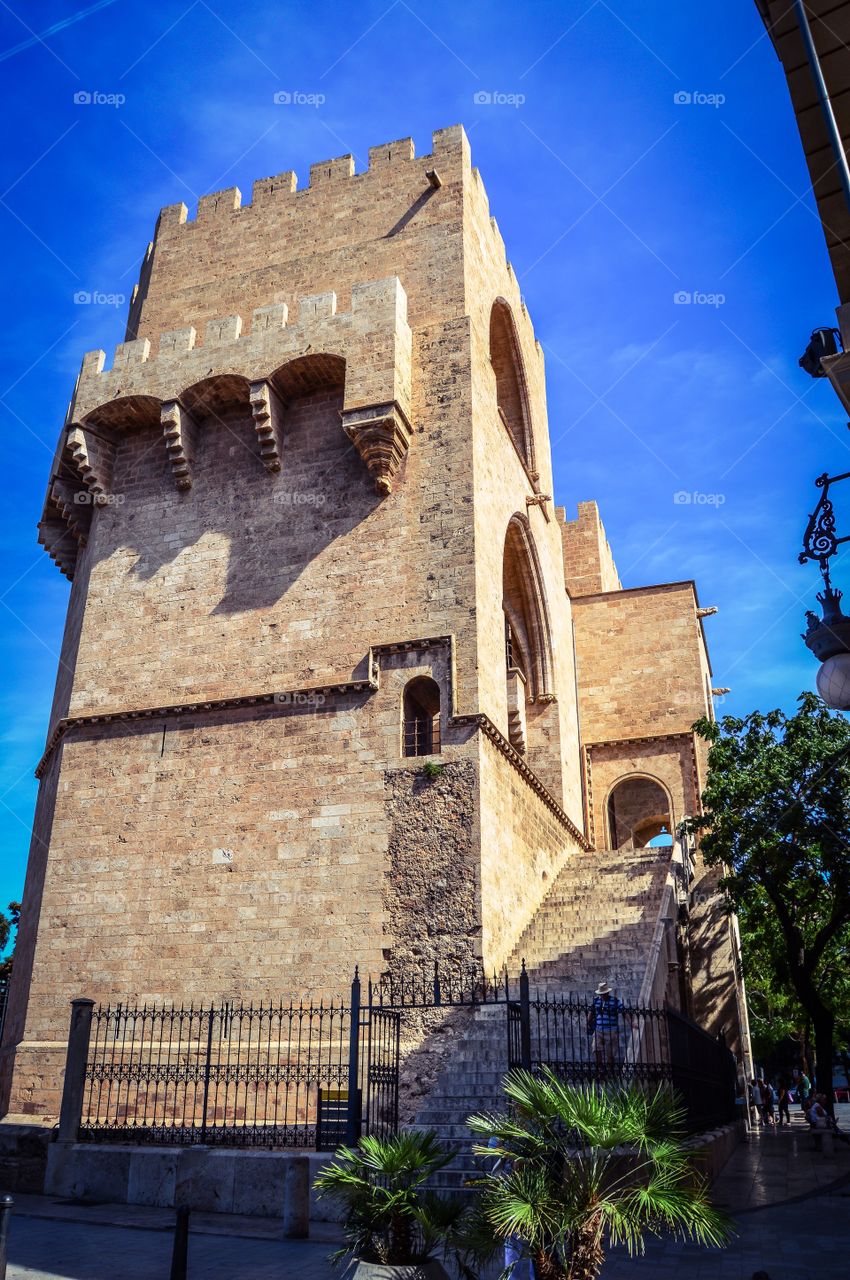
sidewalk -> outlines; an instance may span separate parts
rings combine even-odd
[[[758,1131],[736,1152],[715,1187],[715,1196],[735,1217],[739,1233],[731,1248],[719,1252],[673,1242],[652,1242],[645,1257],[631,1260],[623,1255],[612,1256],[602,1274],[608,1280],[751,1280],[754,1270],[765,1269],[773,1280],[834,1280],[848,1273],[848,1217],[850,1213],[850,1147],[837,1142],[833,1157],[814,1152],[811,1136],[796,1113],[791,1130]],[[81,1205],[21,1194],[16,1201],[10,1236],[8,1280],[168,1280],[174,1212],[135,1206]],[[331,1226],[307,1242],[285,1242],[278,1221],[197,1213],[192,1217],[189,1263],[189,1280],[329,1280],[333,1273],[326,1259],[336,1240]]]

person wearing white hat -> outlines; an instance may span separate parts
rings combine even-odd
[[[604,1069],[616,1066],[619,1059],[619,1033],[620,1021],[625,1011],[624,1003],[616,997],[607,981],[602,980],[598,985],[594,994],[593,1005],[588,1015],[587,1030],[591,1037],[592,1048],[597,1068]]]

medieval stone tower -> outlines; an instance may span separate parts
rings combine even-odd
[[[130,309],[127,337],[108,369],[102,351],[85,356],[50,478],[39,538],[73,586],[45,753],[2,1063],[0,1111],[55,1113],[70,998],[157,1001],[343,992],[355,964],[376,973],[418,960],[515,965],[520,952],[544,968],[585,947],[574,980],[596,976],[569,903],[597,899],[583,922],[601,969],[635,989],[699,1000],[701,964],[727,1017],[736,992],[727,926],[705,911],[703,952],[683,946],[666,845],[646,855],[646,841],[697,809],[702,763],[689,726],[711,706],[710,672],[693,583],[623,591],[592,502],[571,522],[554,506],[542,356],[462,128],[437,131],[431,154],[416,159],[409,139],[372,148],[367,171],[355,175],[351,156],[314,165],[303,190],[291,172],[257,182],[245,207],[236,188],[202,198],[193,221],[182,204],[162,210]],[[604,949],[611,929],[632,929],[632,953]],[[628,895],[621,886],[623,860],[640,847]],[[616,894],[638,905],[630,918],[615,916]]]

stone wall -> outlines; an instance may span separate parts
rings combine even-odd
[[[701,622],[697,614],[698,603],[692,582],[682,582],[581,597],[573,601],[583,740],[588,743],[673,733],[689,733],[695,720],[708,713],[710,702],[710,673]]]
[[[386,774],[391,824],[389,834],[389,871],[384,883],[387,947],[384,953],[385,968],[399,978],[416,970],[431,976],[436,961],[446,968],[469,965],[481,954],[481,917],[478,860],[478,770],[473,760],[445,764],[439,776],[429,777],[420,761]]]
[[[578,502],[577,520],[567,520],[565,508],[556,508],[556,514],[562,536],[565,580],[571,598],[621,590],[621,585],[611,549],[595,502]]]
[[[508,523],[519,525],[537,570],[525,569],[541,621],[541,644],[551,665],[546,695],[529,707],[528,762],[573,820],[581,826],[581,781],[570,603],[565,591],[561,539],[552,506],[553,483],[546,403],[544,359],[495,220],[491,219],[486,192],[477,170],[473,170],[465,192],[467,225],[466,294],[470,317],[474,488],[476,612],[478,630],[479,708],[508,737],[508,711],[505,665],[503,583]],[[532,444],[528,458],[523,458],[498,410],[497,382],[491,358],[491,321],[495,304],[509,315],[514,344],[514,355]]]
[[[734,918],[729,914],[725,897],[719,890],[720,869],[707,869],[698,858],[696,878],[691,889],[691,910],[689,936],[694,1019],[713,1035],[724,1031],[728,1046],[740,1061],[750,1050],[742,1041],[739,1002],[742,998],[740,950],[736,940]]]
[[[578,842],[499,750],[482,734],[480,738],[482,947],[487,971],[500,969],[505,963],[519,937],[569,856],[579,852]]]
[[[352,285],[363,279],[363,263],[369,263],[368,280],[398,274],[403,280],[411,303],[412,323],[418,326],[465,315],[462,212],[464,185],[470,170],[469,145],[460,126],[434,132],[432,153],[415,158],[410,138],[370,149],[368,170],[355,175],[351,156],[313,164],[308,185],[297,191],[292,172],[254,183],[253,203],[243,205],[236,188],[201,198],[196,218],[190,220],[182,203],[163,209],[158,220],[147,282],[131,311],[131,337],[148,337],[155,349],[161,333],[192,325],[201,333],[209,319],[236,314],[248,317],[253,309],[272,303],[285,303],[295,317],[301,297],[335,291],[341,311],[347,309]],[[439,173],[440,189],[431,186],[425,173],[432,168]]]
[[[673,831],[684,818],[698,812],[700,798],[692,733],[590,745],[586,746],[587,778],[591,838],[597,848],[611,847],[608,817],[608,801],[614,787],[631,778],[651,779],[663,788],[670,800],[667,811],[671,814],[668,829]]]
[[[379,655],[379,688],[178,718],[166,725],[144,721],[77,729],[61,748],[62,768],[44,882],[27,1017],[24,1023],[27,951],[22,952],[9,1035],[7,1081],[14,1041],[22,1038],[10,1108],[24,1114],[58,1110],[58,1076],[71,999],[84,994],[98,1001],[155,1002],[347,995],[354,966],[377,976],[386,969],[386,955],[412,956],[419,922],[404,921],[401,900],[438,891],[427,871],[435,857],[455,879],[445,902],[446,946],[461,951],[448,920],[455,907],[465,914],[456,935],[478,948],[475,747],[466,728],[450,729],[452,647],[448,642]],[[426,673],[442,686],[444,776],[426,789],[402,752],[401,701],[406,682]],[[413,815],[424,840],[401,827]],[[444,946],[438,929],[428,946]]]

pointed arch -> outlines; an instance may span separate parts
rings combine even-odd
[[[511,308],[504,298],[498,297],[491,308],[489,338],[490,358],[495,378],[497,411],[502,422],[528,470],[533,471],[535,467],[534,446],[526,378],[515,324]]]
[[[503,612],[510,630],[509,637],[516,648],[514,667],[519,666],[525,681],[529,700],[535,702],[553,695],[553,667],[550,617],[538,555],[526,517],[518,513],[511,518],[506,533],[503,558]]]

